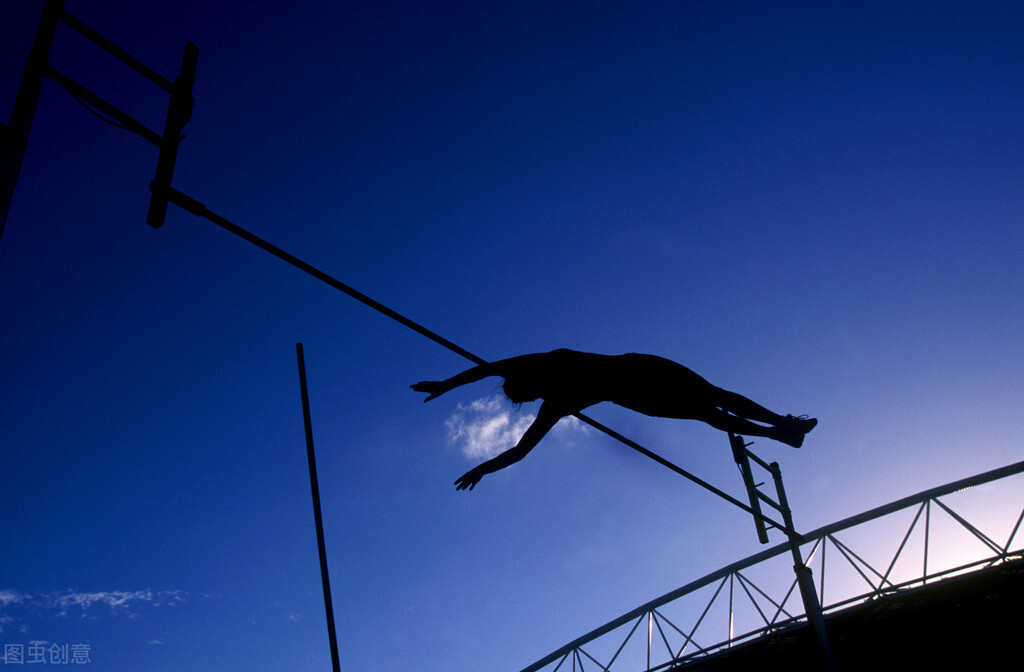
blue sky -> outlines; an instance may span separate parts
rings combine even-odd
[[[663,354],[780,412],[815,415],[821,422],[800,451],[762,439],[752,449],[782,466],[798,527],[811,529],[914,492],[1021,459],[1024,217],[1024,11],[1018,3],[656,3],[132,2],[68,0],[67,10],[161,73],[175,75],[186,40],[200,46],[194,110],[173,184],[209,208],[488,360],[557,348]],[[304,343],[342,666],[375,670],[411,661],[425,670],[520,669],[566,642],[658,595],[760,549],[747,515],[602,435],[566,424],[521,463],[461,493],[451,483],[494,447],[465,440],[495,418],[519,426],[535,408],[492,407],[498,381],[483,381],[425,405],[409,384],[454,375],[470,363],[214,226],[172,207],[165,226],[154,232],[144,222],[157,150],[140,138],[100,122],[53,83],[46,83],[0,249],[0,497],[7,533],[0,571],[0,636],[5,643],[89,643],[93,670],[328,669],[329,662],[303,435],[294,343]],[[734,495],[743,493],[723,435],[698,423],[653,419],[598,405],[589,414]],[[62,26],[50,64],[159,130],[167,99],[157,88]],[[43,2],[33,0],[5,5],[0,23],[0,110],[10,110]]]

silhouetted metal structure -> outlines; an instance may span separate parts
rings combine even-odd
[[[64,0],[48,0],[45,5],[37,32],[30,52],[8,124],[0,127],[0,183],[0,236],[2,234],[30,132],[42,85],[42,81],[48,67],[48,57],[57,27],[63,11]]]
[[[827,620],[837,666],[839,672],[905,672],[909,670],[985,670],[1014,669],[1013,661],[1019,658],[1019,637],[1024,620],[1020,606],[1024,601],[1024,560],[1011,558],[1006,562],[917,588],[910,588],[852,606],[829,615]],[[817,652],[814,638],[803,628],[795,628],[763,636],[705,657],[692,658],[671,669],[675,672],[726,672],[814,669]]]
[[[730,433],[729,438],[734,458],[740,469],[754,515],[759,540],[763,545],[769,541],[764,518],[760,506],[761,501],[779,511],[783,517],[783,531],[787,537],[806,617],[814,632],[821,656],[821,664],[825,669],[833,670],[835,666],[821,606],[814,585],[811,571],[804,562],[800,548],[803,538],[796,530],[785,490],[780,467],[777,462],[767,463],[750,451],[743,437]],[[762,493],[752,477],[751,460],[771,474],[776,489],[777,501]]]
[[[963,642],[955,647],[958,660],[999,640],[1000,636],[1024,626],[1018,600],[1024,589],[1024,546],[1019,538],[1024,515],[1023,461],[909,496],[800,536],[799,546],[807,551],[804,566],[817,568],[818,588],[832,640],[844,643],[834,656],[839,669],[854,669],[872,653],[876,657],[871,669],[890,669],[883,664],[885,654],[870,638],[884,635],[886,626],[868,619],[895,619],[911,605],[922,605],[957,621],[943,630],[986,640]],[[764,655],[788,664],[813,663],[814,635],[809,630],[806,614],[792,608],[790,602],[799,580],[784,580],[789,573],[783,561],[793,548],[786,542],[729,565],[651,601],[566,644],[520,672],[549,672],[586,669],[617,670],[748,669],[737,662],[739,646],[748,645],[761,655],[744,658],[750,669],[772,669]],[[954,643],[927,639],[926,620],[913,626],[921,635],[913,645],[938,648],[936,653],[904,651],[901,659],[941,661],[943,649],[952,652]],[[1002,578],[991,582],[972,579],[972,573],[999,572]],[[1000,526],[1004,542],[981,530]],[[957,605],[971,601],[973,611],[957,612]],[[857,641],[872,647],[868,652],[856,651]],[[1001,606],[988,615],[983,610],[999,601]],[[894,645],[900,634],[889,633]],[[737,619],[748,625],[737,630]],[[924,619],[928,609],[916,612]]]
[[[180,73],[173,83],[64,10],[65,0],[47,0],[24,72],[8,125],[0,129],[0,236],[3,230],[27,144],[44,79],[50,79],[67,90],[79,100],[160,148],[156,176],[151,187],[153,191],[147,221],[151,226],[158,227],[163,223],[166,206],[165,191],[169,189],[182,130],[191,118],[193,87],[199,49],[192,43],[186,43]],[[163,134],[157,133],[49,64],[49,55],[57,28],[62,22],[171,95]]]

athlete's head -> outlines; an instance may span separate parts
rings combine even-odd
[[[508,399],[517,405],[537,400],[541,395],[535,380],[534,376],[524,373],[518,373],[508,376],[504,379],[503,390]]]

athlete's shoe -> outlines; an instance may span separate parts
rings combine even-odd
[[[805,415],[797,417],[791,415],[787,415],[784,422],[778,426],[780,433],[778,440],[795,448],[801,448],[805,435],[808,433],[817,425],[818,421]]]

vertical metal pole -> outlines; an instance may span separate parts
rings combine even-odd
[[[769,540],[757,490],[757,486],[754,481],[750,464],[750,453],[746,448],[752,444],[745,443],[744,437],[729,432],[728,435],[735,462],[740,467],[743,481],[748,493],[751,508],[754,518],[759,541],[763,544],[767,544]]]
[[[9,128],[22,139],[27,139],[37,105],[55,33],[63,12],[64,0],[46,0],[38,29],[25,67],[23,76],[10,118]]]
[[[35,38],[25,67],[23,76],[6,129],[0,127],[0,158],[4,162],[0,167],[0,237],[2,234],[7,214],[17,180],[39,98],[53,40],[64,9],[64,0],[46,0]]]
[[[930,522],[930,510],[931,498],[925,502],[925,524],[924,545],[922,583],[927,584],[928,571],[927,569],[928,565]]]
[[[169,197],[182,129],[191,119],[193,103],[193,91],[196,73],[198,54],[198,48],[189,41],[185,47],[180,73],[173,83],[158,160],[155,177],[150,186],[151,196],[146,223],[155,228],[162,226],[165,220]]]
[[[734,630],[734,590],[735,572],[729,575],[729,599],[728,622],[728,631],[729,643],[728,648],[733,648]]]
[[[340,672],[340,665],[334,618],[326,553],[313,441],[311,418],[302,343],[296,344],[303,411],[309,468],[321,573],[333,671]]]
[[[810,569],[804,564],[799,547],[800,535],[796,532],[782,480],[781,469],[777,462],[772,462],[770,468],[779,497],[779,504],[790,545],[796,575],[809,625],[811,626],[817,638],[826,669],[832,672],[835,668],[822,611],[814,585]]]
[[[651,657],[653,633],[653,612],[648,612],[647,617],[647,628],[648,632],[647,643],[647,661],[646,670],[651,670]]]
[[[818,591],[820,602],[824,603],[826,601],[824,593],[825,589],[826,554],[827,548],[827,538],[823,538],[821,544],[821,574],[819,578],[819,586]]]

